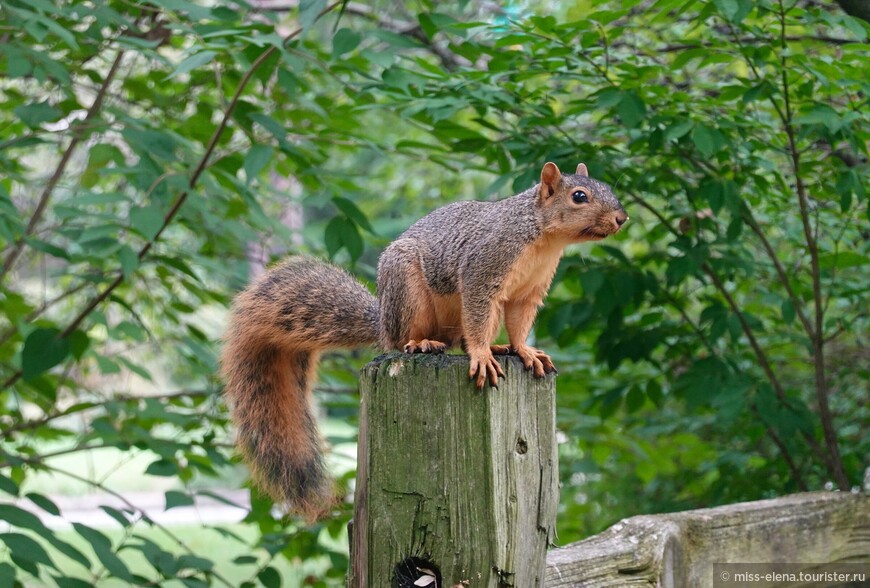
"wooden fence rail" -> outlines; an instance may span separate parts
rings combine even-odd
[[[663,588],[677,588],[803,586],[870,586],[870,496],[832,491],[791,495],[780,498],[670,514],[631,517],[588,539],[548,553],[545,585],[549,588],[659,586]],[[841,583],[794,583],[788,580],[767,582],[735,583],[733,579],[722,581],[722,568],[713,565],[724,563],[793,564],[786,567],[770,565],[768,569],[792,572],[822,570],[832,567],[817,564],[862,564],[867,579],[864,584]]]

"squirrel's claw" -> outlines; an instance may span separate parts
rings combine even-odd
[[[445,343],[434,340],[424,339],[417,341],[412,339],[402,347],[404,352],[409,354],[420,353],[429,353],[438,354],[442,353],[446,350],[447,346]]]
[[[524,365],[527,370],[533,370],[535,377],[542,378],[547,373],[558,373],[550,357],[542,351],[528,346],[523,346],[525,347],[517,348],[516,352],[522,360]]]
[[[498,379],[506,377],[505,376],[501,366],[495,359],[491,351],[488,349],[482,353],[470,355],[470,361],[469,378],[474,379],[478,389],[483,389],[488,381],[490,386],[496,389],[498,388]]]
[[[495,355],[509,355],[513,353],[513,349],[508,345],[491,345],[490,348],[491,353]]]

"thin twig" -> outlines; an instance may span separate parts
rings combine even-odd
[[[36,207],[24,232],[15,243],[4,261],[0,276],[0,283],[12,268],[23,250],[26,239],[33,232],[40,221],[50,201],[55,188],[64,174],[67,166],[78,146],[84,138],[86,129],[99,112],[111,85],[119,69],[125,53],[122,48],[117,54],[94,100],[85,117],[80,123],[76,123],[70,142],[63,154],[54,172],[43,189]]]
[[[202,390],[176,391],[167,393],[151,395],[139,395],[123,394],[115,395],[99,402],[95,402],[83,407],[80,402],[65,409],[47,414],[39,418],[22,421],[0,431],[0,437],[7,438],[14,433],[39,428],[55,420],[77,413],[100,408],[110,403],[119,402],[130,402],[142,400],[155,399],[163,401],[169,401],[180,398],[195,398],[207,396],[218,393],[212,390]]]
[[[758,342],[746,318],[734,299],[730,294],[714,269],[707,262],[700,267],[711,280],[716,288],[726,301],[731,311],[737,318],[743,332],[747,338],[768,380],[773,387],[776,395],[782,404],[786,404],[787,397],[784,390],[763,349]],[[634,202],[648,210],[674,235],[680,235],[679,231],[656,209],[648,203],[645,199],[633,197]],[[808,433],[804,432],[803,436],[809,446],[817,456],[827,463],[826,454],[819,445],[816,439]]]
[[[84,483],[105,493],[119,500],[126,505],[128,509],[139,514],[142,520],[161,531],[186,552],[191,555],[196,555],[194,551],[176,535],[165,526],[157,522],[150,518],[145,510],[137,506],[128,499],[122,494],[111,489],[103,484],[71,472],[50,466],[43,466],[47,469],[53,472]],[[236,585],[212,568],[208,573],[225,585],[231,587]]]
[[[175,217],[191,191],[206,168],[209,160],[240,98],[248,83],[256,71],[271,55],[277,51],[277,47],[273,45],[264,51],[252,64],[240,81],[237,90],[224,113],[219,125],[212,135],[204,153],[192,174],[188,183],[188,188],[179,194],[169,211],[165,215],[162,225],[154,236],[144,244],[138,253],[138,259],[143,259],[148,253]],[[108,286],[88,302],[84,309],[78,314],[60,334],[61,338],[66,337],[73,333],[95,308],[108,298],[120,284],[124,282],[125,276],[123,272],[119,272]],[[2,387],[7,388],[15,384],[23,374],[22,370],[18,370],[5,381]],[[329,12],[342,3],[340,0],[329,5],[320,12],[317,18],[321,17]],[[285,44],[301,34],[304,30],[300,27],[283,39]]]
[[[800,172],[800,153],[797,147],[796,135],[792,122],[792,113],[787,65],[786,11],[782,0],[779,3],[780,26],[781,74],[784,103],[783,122],[788,141],[792,171],[795,177],[801,221],[810,257],[815,321],[814,333],[811,339],[817,400],[828,456],[829,473],[841,490],[849,490],[849,482],[844,469],[829,403],[825,365],[824,305],[821,286],[821,273],[816,230],[811,226],[809,215],[809,200],[804,182]]]
[[[810,339],[816,335],[812,325],[803,310],[803,302],[797,295],[792,287],[787,273],[774,249],[748,207],[743,207],[742,215],[744,219],[761,242],[764,249],[773,264],[780,281],[784,287],[792,303],[794,310]]]
[[[783,441],[772,427],[768,426],[765,431],[771,438],[773,442],[776,446],[792,474],[792,478],[797,484],[801,491],[808,491],[809,489],[800,470],[795,463]],[[756,406],[753,406],[753,412],[760,418],[762,418]]]

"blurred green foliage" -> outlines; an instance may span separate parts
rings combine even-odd
[[[149,3],[9,0],[0,7],[0,130],[0,383],[0,488],[7,498],[0,506],[0,582],[68,587],[121,584],[237,585],[214,566],[220,555],[191,546],[128,500],[124,508],[103,508],[118,524],[111,534],[76,522],[76,542],[32,514],[60,512],[33,481],[46,474],[112,494],[112,480],[63,467],[63,456],[112,450],[150,459],[143,475],[167,481],[166,508],[188,505],[211,488],[239,483],[215,362],[226,307],[260,261],[292,251],[329,256],[371,282],[379,250],[414,220],[441,204],[459,199],[501,197],[530,186],[548,159],[570,171],[580,161],[613,186],[631,217],[625,231],[600,245],[581,247],[565,256],[534,336],[558,360],[563,487],[558,539],[563,543],[594,533],[624,516],[720,504],[802,490],[859,485],[870,454],[870,295],[870,230],[868,226],[868,23],[817,2],[746,0],[563,3],[554,16],[530,3],[502,10],[490,3],[461,2],[219,4],[158,0]],[[233,561],[247,572],[245,585],[280,586],[279,562],[327,561],[304,585],[341,585],[348,558],[337,542],[350,515],[348,504],[318,526],[284,518],[255,493],[244,524],[256,537],[213,526],[251,553]],[[330,441],[337,449],[353,443],[353,432],[329,424],[356,420],[355,370],[370,354],[358,352],[327,357],[320,381]],[[352,484],[352,465],[334,457],[344,487]],[[131,570],[123,553],[142,553],[149,565]]]

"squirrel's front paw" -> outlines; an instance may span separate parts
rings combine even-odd
[[[523,346],[516,349],[517,355],[521,358],[526,369],[533,369],[535,377],[544,377],[545,373],[558,373],[551,359],[547,354],[540,350],[529,346]]]
[[[505,377],[501,366],[495,359],[489,349],[484,350],[476,353],[469,353],[470,363],[469,377],[476,380],[476,385],[478,389],[482,389],[488,380],[492,387],[497,388],[498,380],[499,377]]]

